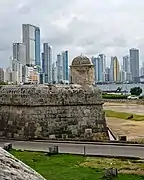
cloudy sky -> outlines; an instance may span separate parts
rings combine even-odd
[[[56,60],[56,53],[66,49],[68,49],[70,53],[70,62],[73,57],[81,54],[82,53],[90,57],[99,53],[105,53],[107,57],[107,61],[110,62],[110,56],[116,55],[121,60],[123,55],[127,54],[129,48],[140,48],[140,54],[141,62],[144,61],[144,9],[144,0],[24,0],[1,0],[0,3],[0,67],[7,67],[9,63],[9,58],[12,54],[12,42],[21,42],[21,25],[24,23],[28,23],[40,26],[41,30],[41,42],[47,42],[52,45],[54,55],[53,59]]]

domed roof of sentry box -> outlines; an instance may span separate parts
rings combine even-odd
[[[90,59],[88,57],[81,55],[82,56],[78,56],[74,58],[72,62],[72,66],[86,65],[92,65],[92,63]]]

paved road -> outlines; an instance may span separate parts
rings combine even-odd
[[[86,154],[89,155],[107,155],[120,156],[137,157],[144,158],[144,147],[128,146],[107,145],[101,145],[83,144],[74,144],[58,143],[40,142],[21,141],[9,141],[12,142],[14,148],[17,149],[28,150],[39,151],[43,151],[48,152],[48,149],[50,146],[57,145],[59,146],[59,151],[62,153],[67,153],[80,154],[84,154],[84,147],[85,145]],[[1,140],[0,144],[1,148],[5,142],[2,142]]]
[[[144,115],[144,105],[140,105],[130,104],[129,103],[125,104],[111,103],[105,103],[104,105],[104,109],[107,110],[111,110],[121,112],[133,113],[135,114]]]

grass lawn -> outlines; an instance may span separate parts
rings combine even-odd
[[[25,152],[15,151],[11,151],[12,154],[26,164],[30,166],[42,175],[47,179],[50,180],[95,180],[102,179],[104,168],[117,167],[120,173],[117,179],[120,180],[144,180],[144,164],[139,162],[135,162],[131,160],[110,159],[104,158],[95,158],[87,157],[72,155],[62,155],[48,156],[44,153],[32,152],[23,151]],[[134,174],[130,173],[135,173],[135,176]]]
[[[113,117],[123,119],[127,119],[131,114],[132,116],[132,113],[120,112],[113,111],[109,110],[105,110],[106,117]],[[133,114],[133,118],[130,120],[139,121],[144,121],[144,116],[142,115]]]

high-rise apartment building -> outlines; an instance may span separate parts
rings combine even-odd
[[[55,84],[57,81],[57,69],[55,63],[53,63],[52,66],[52,82]]]
[[[103,54],[99,54],[99,59],[98,63],[99,69],[99,82],[105,82],[105,76],[106,62],[106,56]]]
[[[143,61],[142,66],[140,69],[140,76],[143,76],[144,74],[144,63]]]
[[[63,80],[67,82],[68,82],[69,78],[68,65],[68,51],[64,51],[63,53],[62,51],[62,61],[63,65],[62,63],[63,69]]]
[[[41,67],[41,63],[40,52],[40,29],[41,28],[37,27],[35,29],[35,65],[39,66],[40,67]]]
[[[108,82],[110,81],[110,68],[107,67],[105,70],[105,81]]]
[[[26,65],[26,47],[24,43],[13,43],[13,59],[18,60],[16,61],[20,61],[18,62],[22,64],[22,65]]]
[[[120,73],[120,81],[122,82],[126,82],[127,74],[128,73],[123,70],[121,70]]]
[[[119,62],[116,56],[115,57],[111,57],[110,73],[110,81],[115,82],[121,81],[120,80],[120,69]]]
[[[130,49],[130,70],[132,74],[132,78],[133,82],[137,83],[138,81],[139,83],[139,51],[140,50],[136,49],[132,48],[134,49]]]
[[[114,80],[114,65],[113,60],[114,62],[114,57],[111,57],[110,70],[110,82],[113,82]]]
[[[44,57],[44,53],[41,53],[42,59],[42,71],[44,74],[45,70],[45,64]]]
[[[12,77],[12,81],[15,85],[15,83],[18,84],[22,82],[22,67],[23,65],[16,59],[11,58],[10,61],[11,59],[11,67]]]
[[[123,59],[123,69],[122,70],[126,72],[130,72],[130,57],[127,55],[128,56],[124,56]]]
[[[43,71],[45,75],[45,83],[50,83],[48,84],[52,83],[52,48],[48,43],[44,43],[43,46],[42,61],[43,64],[42,65]]]
[[[23,42],[26,46],[26,65],[30,66],[39,65],[40,65],[40,29],[37,27],[33,25],[29,24],[23,24],[22,26],[22,30]]]
[[[99,57],[92,57],[91,59],[94,66],[94,71],[95,83],[99,82],[99,72],[98,65]]]
[[[57,57],[56,65],[57,71],[57,82],[59,83],[63,81],[63,58],[61,54],[58,54]]]
[[[101,54],[97,57],[92,57],[92,62],[94,65],[95,78],[95,82],[105,82],[105,76],[106,62],[106,56],[103,54]]]

